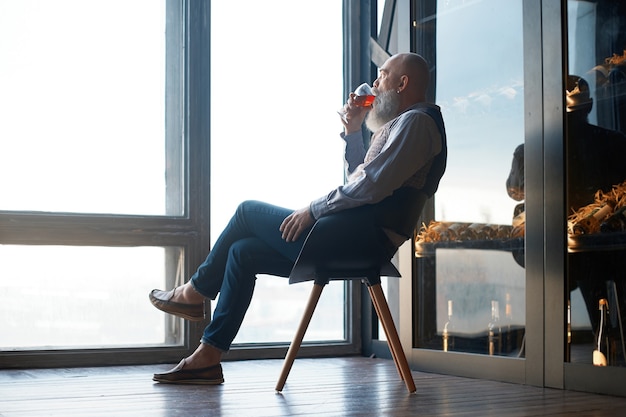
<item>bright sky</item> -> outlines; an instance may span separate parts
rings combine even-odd
[[[163,214],[164,106],[164,27],[162,3],[151,0],[88,2],[81,0],[19,0],[0,0],[0,147],[0,188],[2,192],[1,209],[146,214]],[[81,16],[67,21],[67,16]]]

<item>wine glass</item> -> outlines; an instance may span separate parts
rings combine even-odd
[[[359,85],[354,92],[355,96],[353,100],[355,106],[362,107],[370,107],[374,101],[376,96],[373,93],[372,89],[368,83],[364,83]],[[341,108],[338,112],[344,121],[347,122],[347,114],[345,108]]]

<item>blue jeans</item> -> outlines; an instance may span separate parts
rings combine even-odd
[[[280,207],[257,201],[245,201],[239,205],[235,213],[217,240],[206,259],[199,267],[191,278],[191,284],[197,292],[213,300],[220,294],[211,322],[205,329],[201,341],[224,351],[228,351],[240,327],[250,303],[255,286],[256,274],[265,274],[288,277],[309,231],[305,230],[296,242],[288,242],[282,239],[279,227],[282,222],[293,210]]]

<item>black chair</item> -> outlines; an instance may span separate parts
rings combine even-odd
[[[360,279],[367,285],[373,304],[384,329],[393,359],[400,375],[410,393],[416,392],[416,387],[381,285],[380,276],[398,277],[402,276],[390,261],[389,250],[382,245],[381,231],[374,227],[366,212],[353,209],[319,219],[309,233],[289,277],[290,284],[313,280],[314,284],[306,307],[299,326],[285,358],[282,370],[275,391],[282,391],[324,287],[331,280],[343,280]]]

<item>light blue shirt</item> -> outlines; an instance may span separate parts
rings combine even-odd
[[[419,103],[407,109],[379,130],[389,129],[389,137],[379,154],[367,163],[363,162],[366,155],[361,132],[341,136],[345,142],[345,157],[347,182],[333,190],[325,196],[318,198],[310,203],[311,214],[317,219],[335,212],[368,204],[378,203],[390,195],[442,150],[442,139],[435,121],[427,113],[418,110],[423,107],[439,107],[430,103]]]

